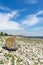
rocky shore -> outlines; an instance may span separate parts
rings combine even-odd
[[[38,44],[38,42],[36,43],[33,41],[32,43],[28,42],[25,42],[21,40],[18,41],[17,39],[16,41],[18,45],[18,49],[15,51],[9,51],[3,48],[3,46],[5,43],[5,41],[6,37],[1,37],[0,40],[0,65],[43,65],[43,40],[41,43],[41,40]],[[1,40],[1,38],[2,38],[2,39]]]

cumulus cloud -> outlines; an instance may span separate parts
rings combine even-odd
[[[18,15],[18,12],[17,11],[13,11],[10,13],[0,13],[0,30],[8,30],[6,29],[10,30],[8,29],[19,30],[20,28],[20,27],[19,23],[15,21],[11,21],[10,19],[14,16],[14,17]]]
[[[43,18],[36,16],[42,14],[43,14],[43,11],[40,11],[35,14],[27,15],[23,21],[22,19],[22,24],[24,24],[28,26],[32,26],[42,21],[43,21]]]

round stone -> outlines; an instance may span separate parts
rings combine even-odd
[[[14,38],[10,37],[6,39],[6,48],[9,50],[15,50],[19,47],[18,46]]]

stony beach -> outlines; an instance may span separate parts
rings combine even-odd
[[[0,38],[0,65],[43,65],[43,39],[41,40],[36,41],[38,40],[33,41],[35,40],[29,40],[29,41],[26,39],[21,40],[19,37],[16,37],[16,42],[18,45],[18,49],[15,51],[9,51],[3,48],[4,44],[5,46],[6,40],[7,37],[3,37],[5,36],[1,37]],[[25,40],[25,41],[24,42],[24,40]],[[26,42],[26,40],[27,40],[27,41]]]

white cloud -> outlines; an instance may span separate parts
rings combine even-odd
[[[23,20],[22,24],[23,24],[31,26],[37,23],[39,19],[34,15],[31,15],[27,16],[25,20]]]
[[[18,24],[16,21],[11,21],[11,19],[10,21],[11,17],[15,16],[14,17],[18,15],[18,12],[16,11],[14,11],[10,13],[0,13],[0,30],[10,30],[8,29],[19,30],[20,28],[19,22]]]
[[[0,9],[2,10],[6,10],[7,11],[8,10],[9,12],[10,9],[6,7],[0,5]]]
[[[43,14],[43,10],[38,12],[35,14],[38,15]]]
[[[42,30],[43,32],[43,27],[37,27],[34,29],[39,31]]]
[[[7,17],[10,18],[14,17],[15,19],[18,15],[19,16],[17,9],[16,11],[12,11],[12,12],[7,14]]]
[[[22,24],[24,24],[28,26],[32,26],[42,21],[43,21],[43,16],[42,18],[37,16],[38,15],[42,14],[43,12],[43,11],[40,11],[35,14],[27,15],[23,21],[22,19]]]
[[[18,34],[19,35],[20,34],[20,35],[26,35],[27,36],[28,35],[28,36],[32,36],[32,35],[35,36],[36,35],[37,36],[37,35],[40,35],[40,36],[43,35],[42,33],[43,31],[42,32],[37,32],[37,31],[35,32],[35,29],[37,30],[41,30],[42,29],[43,30],[43,27],[36,28],[34,29],[34,32],[31,31],[31,32],[29,32],[28,31],[26,32],[26,27],[25,26],[32,26],[40,22],[43,21],[43,17],[42,18],[41,17],[38,17],[38,15],[43,14],[43,11],[40,11],[35,14],[27,15],[24,20],[21,21],[21,23],[20,24],[17,22],[16,21],[13,21],[11,20],[12,17],[16,18],[17,16],[19,16],[19,14],[17,10],[16,11],[13,11],[9,13],[0,13],[0,30],[5,30],[4,32],[7,32],[12,34]],[[17,31],[15,31],[16,29]],[[6,31],[6,30],[8,30]],[[12,31],[13,30],[13,31]],[[14,33],[15,32],[15,33]]]
[[[38,2],[37,0],[24,0],[24,3],[27,4],[34,4]]]

